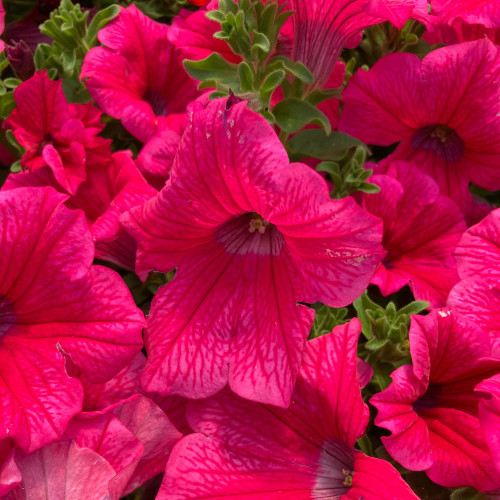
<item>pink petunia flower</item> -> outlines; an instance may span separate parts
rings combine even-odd
[[[388,388],[372,397],[370,402],[379,410],[374,423],[391,431],[390,437],[382,437],[383,444],[391,456],[409,470],[425,470],[431,480],[446,487],[453,487],[470,485],[482,491],[489,491],[500,487],[500,479],[495,469],[478,417],[479,396],[473,390],[480,382],[500,371],[500,360],[490,359],[491,347],[487,334],[472,322],[465,321],[456,311],[448,309],[432,310],[428,316],[412,316],[409,337],[413,365],[405,365],[395,370],[391,375],[393,382]]]
[[[138,170],[128,151],[122,151],[111,154],[109,148],[104,155],[86,163],[86,179],[79,187],[75,194],[66,201],[66,205],[70,208],[83,210],[96,245],[95,254],[96,258],[111,262],[126,269],[134,270],[136,246],[135,240],[120,227],[119,220],[121,213],[144,202],[158,193],[147,183]],[[30,186],[34,187],[51,186],[63,193],[67,193],[57,182],[49,168],[45,167],[32,172],[10,174],[1,190],[8,190]]]
[[[299,365],[304,343],[313,321],[313,311],[296,302],[312,303],[319,301],[335,306],[347,305],[364,290],[384,253],[380,245],[381,229],[379,221],[359,208],[352,199],[330,200],[324,179],[306,165],[290,164],[286,152],[266,120],[248,109],[244,101],[229,108],[227,98],[209,102],[206,108],[196,101],[189,109],[188,123],[176,156],[169,181],[157,197],[122,216],[123,225],[138,241],[137,271],[155,270],[166,272],[177,266],[176,277],[158,292],[153,302],[146,337],[148,360],[142,379],[146,390],[195,398],[207,397],[219,391],[227,384],[242,397],[287,407]]]
[[[479,325],[489,333],[494,349],[494,354],[500,358],[500,208],[492,212],[479,223],[469,229],[463,236],[455,251],[455,256],[459,275],[462,279],[451,291],[448,298],[448,303],[464,316]]]
[[[170,171],[183,133],[186,125],[186,115],[175,114],[168,117],[159,125],[157,134],[150,139],[143,147],[140,152],[137,159],[137,165],[141,172],[150,184],[157,189],[161,189],[170,175]]]
[[[78,188],[86,179],[86,164],[94,156],[99,157],[109,146],[109,141],[96,135],[105,127],[101,122],[101,114],[92,104],[67,104],[60,81],[50,81],[45,70],[36,73],[33,77],[19,85],[13,93],[17,105],[4,124],[4,128],[11,128],[17,140],[27,150],[21,159],[21,165],[32,171],[49,165],[57,182],[70,194],[75,194]]]
[[[117,273],[101,266],[91,266],[94,252],[91,236],[82,213],[70,210],[63,205],[66,197],[48,188],[24,188],[0,192],[0,277],[0,425],[0,438],[11,438],[27,453],[61,437],[69,420],[81,410],[83,394],[81,383],[67,374],[68,363],[77,367],[88,381],[101,382],[108,380],[129,363],[142,346],[141,330],[145,324],[141,311],[136,307],[128,290]]]
[[[432,176],[439,184],[442,194],[452,198],[464,211],[469,201],[468,181],[490,190],[500,188],[500,102],[498,98],[500,82],[500,65],[499,48],[486,39],[435,50],[421,61],[414,54],[396,53],[383,57],[367,72],[360,70],[351,79],[344,93],[345,106],[340,120],[339,129],[371,144],[388,145],[401,142],[391,158],[410,161]]]
[[[97,34],[100,42],[105,46],[91,49],[86,55],[81,72],[81,76],[95,101],[108,115],[121,120],[124,127],[139,140],[145,142],[156,134],[160,122],[167,116],[173,113],[184,113],[187,104],[199,95],[195,83],[185,72],[178,54],[173,45],[168,40],[169,26],[155,22],[132,5],[121,10],[119,15]]]
[[[13,469],[15,465],[23,477],[18,486],[10,492],[6,499],[26,499],[49,500],[63,496],[72,500],[101,499],[117,500],[126,495],[163,470],[169,453],[174,443],[182,436],[172,425],[164,413],[148,398],[138,396],[125,401],[103,412],[85,413],[73,418],[60,441],[46,445],[37,451],[26,453],[18,449],[8,459],[7,464]]]
[[[83,411],[87,412],[104,410],[105,408],[142,392],[139,382],[139,377],[146,363],[146,358],[142,352],[138,352],[129,364],[114,377],[106,382],[98,383],[92,383],[82,379],[84,392]]]
[[[482,39],[485,35],[491,40],[496,43],[500,42],[500,9],[497,0],[484,0],[480,1],[466,0],[430,0],[431,11],[429,16],[430,30],[424,34],[424,39],[433,44],[444,43],[448,45]]]
[[[182,59],[196,60],[200,60],[205,58],[216,52],[222,55],[228,62],[237,63],[241,62],[241,57],[233,52],[228,43],[213,36],[216,32],[220,31],[220,24],[215,21],[209,20],[206,16],[207,11],[218,9],[218,0],[211,0],[206,7],[195,12],[191,12],[184,10],[177,16],[173,20],[172,26],[168,33],[168,37],[170,41],[182,55]]]
[[[348,324],[336,327],[332,333],[307,342],[302,365],[289,409],[281,409],[244,400],[226,390],[207,400],[191,401],[188,405],[188,419],[196,433],[183,438],[174,448],[168,463],[162,486],[157,498],[175,500],[197,498],[241,499],[245,498],[266,499],[291,498],[298,499],[325,498],[378,500],[418,498],[388,462],[369,457],[354,449],[355,442],[365,431],[369,415],[368,407],[362,401],[356,366],[356,347],[361,328],[358,320],[354,319]]]
[[[479,223],[467,230],[464,234],[454,253],[460,278],[464,279],[477,277],[481,277],[495,279],[500,279],[500,207],[492,212]]]
[[[439,187],[429,176],[405,162],[385,163],[385,167],[374,167],[376,172],[383,171],[389,175],[374,175],[370,178],[371,182],[381,187],[381,192],[374,194],[363,194],[362,207],[370,213],[382,218],[384,226],[383,247],[388,252],[370,283],[378,285],[383,295],[388,295],[396,292],[408,283],[416,299],[429,301],[433,307],[445,306],[449,291],[459,280],[452,254],[466,228],[465,221],[457,206],[449,199],[439,194]]]
[[[500,280],[487,278],[479,276],[461,280],[450,292],[447,303],[464,317],[476,324],[489,334],[493,350],[493,355],[500,359]]]
[[[310,69],[315,77],[314,89],[321,89],[328,79],[341,53],[344,48],[354,48],[360,43],[363,29],[388,20],[400,29],[410,17],[424,20],[427,14],[427,2],[423,0],[332,0],[328,1],[318,0],[286,0],[286,6],[295,12],[292,18],[293,24],[293,40],[292,59],[302,62]]]
[[[479,419],[496,468],[500,473],[500,373],[482,382],[476,387],[476,391],[483,396],[479,402]]]

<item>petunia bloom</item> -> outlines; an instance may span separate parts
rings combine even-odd
[[[360,209],[351,198],[331,201],[324,178],[303,164],[289,164],[287,153],[266,120],[250,110],[241,102],[229,108],[227,99],[218,99],[205,106],[195,101],[189,109],[188,123],[176,156],[169,181],[157,197],[122,216],[123,225],[138,241],[137,271],[157,270],[165,272],[177,267],[175,278],[159,290],[154,299],[145,338],[148,358],[142,380],[146,390],[195,398],[208,397],[228,384],[239,396],[287,407],[299,365],[304,343],[313,321],[313,311],[297,302],[313,303],[319,301],[335,306],[350,304],[365,289],[383,255],[379,220]]]
[[[61,437],[70,419],[81,410],[83,395],[81,383],[68,375],[69,365],[76,366],[87,381],[100,382],[108,380],[128,364],[142,346],[141,332],[145,320],[119,275],[110,269],[91,265],[94,254],[92,239],[82,212],[70,210],[63,205],[66,197],[48,188],[24,188],[0,192],[0,277],[0,438],[10,438],[27,453]]]
[[[455,251],[455,256],[459,275],[462,279],[451,291],[448,298],[448,304],[453,307],[464,316],[479,325],[489,333],[495,355],[500,357],[500,208],[492,212],[479,223],[469,229],[463,236]]]
[[[4,128],[11,128],[17,140],[27,150],[21,159],[21,165],[32,171],[46,166],[50,167],[57,182],[70,194],[74,194],[80,185],[86,178],[86,163],[91,160],[92,155],[98,156],[109,147],[107,140],[96,135],[105,127],[100,121],[101,113],[91,104],[68,104],[64,95],[60,81],[53,81],[48,78],[46,71],[41,71],[15,89],[14,96],[17,105],[4,124]]]
[[[500,373],[480,383],[476,388],[476,392],[483,396],[479,402],[479,418],[487,442],[489,446],[496,469],[500,472]]]
[[[360,43],[363,29],[387,20],[401,28],[410,17],[424,19],[427,13],[427,1],[419,0],[331,0],[326,2],[322,0],[286,0],[287,7],[295,12],[292,18],[293,24],[293,41],[292,58],[305,64],[312,72],[315,77],[314,89],[322,88],[331,74],[335,64],[344,48],[354,48]]]
[[[110,23],[98,33],[99,40],[104,46],[91,49],[86,55],[81,72],[81,76],[95,101],[107,114],[122,121],[123,126],[138,139],[145,142],[157,133],[158,124],[167,116],[174,113],[184,113],[187,104],[199,95],[195,83],[185,72],[178,54],[173,45],[168,40],[169,25],[154,22],[133,5],[125,9],[121,9],[120,14]]]
[[[460,278],[465,279],[469,278],[480,277],[500,280],[500,208],[493,211],[489,214],[479,223],[471,227],[465,232],[454,253]]]
[[[435,179],[440,187],[442,194],[451,198],[465,211],[469,201],[468,183],[472,182],[489,190],[500,188],[500,102],[498,98],[500,85],[500,49],[485,39],[442,48],[434,51],[421,60],[413,54],[397,53],[383,57],[367,72],[359,70],[350,81],[344,93],[345,104],[338,128],[370,144],[388,145],[401,142],[391,158],[410,161]]]
[[[425,316],[412,316],[409,336],[410,348],[413,365],[405,365],[395,370],[391,375],[392,383],[386,390],[373,396],[370,401],[378,410],[374,423],[391,431],[391,436],[381,438],[384,445],[391,456],[409,470],[424,470],[431,480],[445,487],[472,486],[484,492],[500,488],[500,479],[495,469],[489,449],[478,418],[479,396],[473,391],[477,385],[500,370],[500,360],[491,358],[491,347],[487,333],[471,322],[466,321],[455,311],[448,309],[438,309]]]
[[[362,205],[366,211],[382,218],[384,226],[384,234],[382,244],[387,254],[371,281],[378,286],[384,295],[393,294],[408,283],[416,300],[428,300],[433,307],[445,306],[449,291],[459,280],[452,254],[466,228],[465,221],[457,206],[450,200],[439,193],[439,187],[432,178],[405,162],[391,162],[379,167],[375,166],[376,172],[384,172],[388,175],[373,175],[369,181],[381,187],[381,192],[374,194],[363,194]]]
[[[500,41],[500,11],[496,0],[484,0],[479,2],[471,0],[430,0],[431,11],[428,17],[430,28],[424,35],[424,39],[433,44],[444,43],[448,45],[482,39],[485,35],[496,44]]]
[[[143,178],[133,160],[129,151],[122,151],[111,154],[109,147],[103,155],[92,159],[85,164],[86,180],[80,185],[75,194],[67,199],[66,204],[69,208],[84,210],[95,244],[95,257],[113,263],[126,269],[134,270],[135,262],[136,244],[132,237],[120,228],[119,217],[121,213],[148,200],[158,193]],[[22,172],[9,175],[1,190],[9,190],[21,187],[34,187],[51,186],[61,192],[67,193],[57,181],[48,167],[44,167],[32,172]]]
[[[38,450],[28,454],[19,449],[15,451],[13,461],[22,475],[22,480],[6,499],[30,499],[49,500],[53,498],[69,498],[73,500],[100,499],[118,500],[164,469],[167,457],[174,443],[180,439],[181,435],[173,426],[163,412],[150,399],[138,395],[102,412],[84,413],[73,419],[59,442],[49,444]],[[9,456],[9,466],[14,467]]]
[[[355,442],[364,433],[369,417],[368,407],[362,401],[356,366],[356,348],[361,324],[356,318],[348,324],[337,327],[333,332],[307,342],[302,365],[289,409],[281,409],[244,400],[226,390],[207,400],[191,401],[188,405],[188,420],[196,433],[183,438],[173,449],[158,498],[175,500],[201,498],[238,499],[247,498],[264,499],[293,498],[297,500],[319,498],[365,499],[369,500],[418,499],[388,462],[369,457],[354,449]]]

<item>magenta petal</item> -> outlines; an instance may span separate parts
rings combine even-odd
[[[254,400],[287,407],[314,312],[297,303],[321,301],[334,305],[346,305],[362,292],[383,255],[380,244],[381,230],[377,219],[363,212],[351,199],[331,201],[324,179],[304,164],[289,164],[286,152],[267,122],[241,102],[228,109],[226,98],[207,103],[194,102],[189,108],[187,126],[175,158],[170,178],[158,196],[124,214],[120,222],[138,241],[137,271],[159,270],[166,272],[177,266],[175,279],[158,292],[152,306],[146,338],[148,360],[142,380],[147,390],[198,398],[211,396],[227,383],[240,395]]]
[[[358,500],[362,498],[366,500],[417,500],[418,498],[408,485],[403,481],[400,475],[393,466],[384,460],[366,456],[360,452],[356,452],[354,456],[354,472],[352,480],[352,487],[343,499],[348,500]]]
[[[453,309],[434,310],[426,316],[413,316],[409,336],[413,366],[405,365],[394,371],[392,375],[393,382],[388,388],[372,397],[371,402],[379,409],[375,423],[392,431],[391,436],[381,438],[388,452],[409,470],[425,470],[431,480],[443,486],[452,487],[471,485],[482,491],[494,490],[500,486],[478,417],[478,394],[473,391],[478,383],[499,371],[500,360],[487,357],[491,350],[486,333],[474,324],[465,320]]]
[[[353,451],[353,444],[364,431],[368,418],[368,408],[362,401],[356,367],[356,348],[360,330],[359,320],[353,320],[348,324],[339,326],[330,334],[322,336],[307,343],[302,366],[289,408],[283,409],[244,400],[225,390],[211,398],[192,402],[188,406],[188,421],[196,433],[183,438],[173,449],[158,498],[255,498],[259,499],[290,498],[306,499],[315,498],[351,498],[349,477],[355,491],[373,491],[374,481],[365,465],[367,458]],[[415,498],[392,467],[377,464],[379,470],[389,473],[397,491],[405,494],[401,498]]]
[[[282,214],[278,213],[271,221],[279,227],[292,256],[300,265],[306,284],[301,299],[309,303],[321,301],[333,307],[347,306],[362,293],[385,253],[380,245],[382,229],[379,218],[372,216],[363,210],[349,197],[333,202],[329,199],[326,183],[321,178],[312,176],[310,167],[300,164],[292,164],[276,182],[282,183],[285,187],[283,195],[288,202],[288,210]],[[292,173],[294,182],[290,182]]]
[[[98,37],[105,47],[97,47],[90,50],[86,55],[81,74],[81,78],[86,80],[86,86],[98,105],[109,115],[121,120],[125,128],[144,143],[158,132],[158,118],[164,116],[185,111],[187,104],[198,96],[194,81],[185,72],[178,53],[168,39],[169,26],[153,21],[133,5],[125,9],[121,8],[119,16],[100,31]],[[156,64],[149,64],[152,59]]]
[[[500,283],[496,280],[490,280],[479,277],[477,278],[471,278],[461,281],[452,289],[448,298],[448,304],[470,321],[476,324],[483,329],[489,334],[491,343],[495,356],[500,357]]]
[[[81,411],[83,391],[78,379],[70,378],[66,372],[64,356],[58,351],[56,338],[47,348],[11,339],[9,335],[1,340],[0,347],[1,380],[0,385],[0,426],[2,430],[0,438],[10,437],[27,452],[37,449],[49,442],[60,439],[70,419]]]
[[[92,266],[86,278],[76,286],[67,286],[64,280],[54,277],[49,284],[38,283],[17,302],[19,309],[18,316],[22,324],[16,326],[22,334],[23,338],[41,348],[59,343],[62,348],[90,382],[103,382],[108,380],[129,363],[142,347],[141,331],[145,323],[142,313],[136,307],[129,291],[117,273],[101,266]]]
[[[366,8],[367,12],[371,15],[390,21],[395,26],[399,29],[402,29],[406,22],[410,18],[418,20],[421,22],[428,23],[428,4],[426,0],[370,0]]]
[[[479,407],[479,415],[480,423],[490,450],[496,469],[500,472],[500,374],[493,377],[482,382],[476,387],[476,391],[486,395],[480,400]]]
[[[18,451],[16,455],[16,461],[22,473],[22,484],[11,493],[12,497],[16,499],[35,498],[39,500],[48,500],[52,498],[100,500],[108,494],[108,485],[110,481],[116,474],[112,466],[101,456],[91,449],[79,447],[74,441],[65,441],[51,444],[29,455],[25,455]],[[91,484],[91,491],[88,490]]]
[[[449,291],[459,281],[452,253],[466,228],[466,224],[457,206],[449,199],[439,194],[439,187],[431,178],[407,162],[385,162],[385,170],[388,175],[374,175],[369,180],[382,188],[380,193],[363,195],[363,207],[369,212],[382,218],[384,227],[383,246],[388,252],[371,282],[378,285],[384,295],[394,293],[408,283],[415,298],[428,301],[435,307],[445,305]]]
[[[106,414],[88,414],[84,413],[70,421],[65,437],[73,439],[78,446],[90,449],[96,452],[112,466],[114,473],[107,486],[108,493],[110,500],[117,500],[122,497],[123,492],[139,461],[144,451],[144,446],[126,426],[117,418],[110,413]]]
[[[213,257],[208,263],[199,255],[184,263],[182,278],[179,274],[173,281],[159,291],[153,302],[145,339],[149,357],[142,379],[147,390],[168,394],[179,394],[186,397],[206,397],[220,390],[228,381],[233,390],[244,397],[286,406],[289,400],[293,383],[300,365],[300,353],[313,320],[313,312],[294,304],[293,268],[285,257],[276,261],[271,273],[271,258],[252,259],[245,256],[234,257],[214,247],[210,252]],[[258,283],[234,281],[246,261],[249,269],[256,269],[261,278]],[[291,283],[278,295],[284,300],[278,301],[277,283]],[[235,330],[240,334],[233,340]]]
[[[122,495],[127,495],[156,475],[164,471],[168,456],[173,446],[182,436],[159,407],[149,399],[143,396],[136,396],[109,409],[109,413],[114,415],[129,429],[144,446],[144,451]]]
[[[375,424],[392,432],[391,436],[382,438],[383,443],[390,455],[405,467],[411,470],[424,470],[430,467],[433,463],[429,431],[425,423],[413,409],[413,403],[424,394],[427,387],[424,383],[416,378],[410,365],[406,365],[397,369],[391,374],[392,384],[384,391],[373,396],[369,401],[379,410],[375,419]]]
[[[454,253],[457,262],[457,266],[459,274],[462,279],[470,278],[482,276],[486,278],[500,278],[500,209],[496,209],[484,218],[481,222],[470,228],[463,236]]]
[[[19,469],[14,459],[15,449],[12,445],[10,439],[0,440],[0,495],[4,498],[7,494],[11,490],[21,483],[22,479],[21,471]]]
[[[427,409],[423,414],[430,432],[433,449],[434,463],[426,472],[431,480],[444,486],[451,487],[466,485],[471,485],[483,492],[500,488],[500,481],[498,472],[495,468],[478,419],[456,410],[449,409],[445,411],[438,409]]]
[[[106,382],[93,384],[86,381],[82,380],[84,391],[83,411],[93,411],[102,410],[107,407],[141,392],[139,381],[139,376],[143,370],[146,362],[146,358],[142,352],[138,352],[129,365],[128,365],[114,377]]]
[[[141,331],[144,324],[143,314],[135,305],[129,291],[117,273],[97,266],[89,267],[93,254],[93,244],[82,212],[70,210],[62,205],[67,197],[48,188],[22,188],[0,192],[0,222],[2,228],[0,244],[5,277],[0,286],[0,389],[2,393],[0,409],[1,437],[10,437],[27,452],[60,438],[69,420],[81,410],[83,393],[79,380],[73,377],[82,372],[87,379],[101,382],[109,379],[126,365],[142,347]]]
[[[500,188],[500,170],[497,165],[500,154],[500,131],[499,104],[495,90],[500,70],[499,48],[486,39],[434,50],[421,61],[414,54],[394,53],[383,57],[367,72],[359,70],[351,79],[344,93],[345,104],[339,125],[339,129],[372,144],[389,145],[401,141],[392,158],[411,161],[433,177],[439,184],[442,194],[451,198],[465,210],[470,197],[468,186],[469,181],[488,189]],[[485,94],[484,88],[493,89]]]
[[[0,293],[5,296],[8,292],[11,300],[24,293],[30,284],[31,278],[35,274],[39,275],[41,280],[49,280],[53,274],[53,267],[57,266],[59,273],[64,273],[67,279],[78,279],[87,273],[93,258],[93,248],[91,236],[87,229],[82,212],[68,210],[63,204],[67,197],[58,193],[53,188],[42,188],[38,190],[27,188],[0,192],[0,218],[1,234],[6,236],[0,240],[0,252],[2,256],[0,260],[0,274],[2,278]],[[12,224],[17,220],[18,224],[15,230]]]

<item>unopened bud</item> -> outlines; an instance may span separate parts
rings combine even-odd
[[[33,58],[33,54],[31,50],[25,42],[22,40],[11,45],[5,45],[5,51],[7,58],[17,77],[22,80],[26,80],[32,77],[35,72],[35,66]]]

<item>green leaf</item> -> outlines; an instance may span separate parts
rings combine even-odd
[[[426,309],[430,306],[429,302],[423,301],[414,301],[400,309],[398,312],[399,315],[405,314],[408,315],[413,315],[418,314]]]
[[[3,82],[5,86],[6,87],[10,89],[14,89],[18,87],[22,82],[20,79],[16,78],[6,78]]]
[[[278,70],[269,74],[265,79],[261,87],[260,92],[260,96],[263,103],[266,108],[270,98],[273,92],[283,81],[286,75],[283,70]]]
[[[264,54],[269,54],[271,48],[270,43],[270,41],[266,35],[262,33],[255,31],[253,31],[252,50],[253,52],[256,47],[264,52]]]
[[[320,91],[315,91],[308,95],[306,99],[309,102],[314,105],[317,105],[325,100],[333,98],[340,99],[342,96],[342,88],[338,88],[334,89],[324,89]]]
[[[487,497],[479,491],[472,487],[464,487],[454,490],[450,497],[450,500],[486,500]]]
[[[353,302],[353,305],[356,310],[358,319],[362,322],[362,332],[367,339],[372,339],[373,337],[371,322],[367,313],[369,311],[377,311],[381,314],[385,314],[384,309],[370,299],[365,291],[358,299]]]
[[[194,78],[201,81],[210,80],[219,81],[226,84],[231,84],[238,80],[238,66],[228,62],[218,53],[214,53],[204,59],[198,61],[186,60],[183,62],[184,66],[189,75]]]
[[[365,348],[371,351],[375,351],[379,350],[389,343],[391,341],[387,338],[383,339],[379,339],[373,338],[364,344]]]
[[[298,158],[309,157],[321,160],[326,160],[337,161],[343,158],[348,150],[357,146],[363,146],[362,142],[355,138],[343,133],[335,131],[328,135],[322,129],[306,129],[295,135],[287,144],[287,148],[292,155]]]
[[[349,321],[347,308],[334,308],[324,305],[317,310],[312,328],[309,337],[309,339],[315,338],[330,332],[337,326],[347,323]]]
[[[314,77],[310,70],[306,66],[300,62],[295,62],[287,57],[283,56],[279,56],[272,59],[271,63],[276,62],[282,63],[287,72],[291,74],[300,80],[306,83],[310,84],[314,82]]]
[[[220,23],[224,22],[225,18],[225,16],[221,11],[217,10],[206,11],[205,17],[210,20]]]
[[[320,111],[309,103],[305,101],[295,98],[290,98],[279,102],[272,110],[279,128],[285,132],[290,133],[297,132],[305,126],[311,123],[322,125],[328,135],[331,131],[331,126],[327,117]]]
[[[119,14],[120,8],[118,5],[111,5],[105,9],[98,11],[88,26],[87,30],[86,41],[90,48],[96,45],[97,39],[97,35],[98,31],[102,29],[109,22]]]
[[[5,131],[5,137],[8,143],[12,146],[11,150],[16,152],[19,157],[23,155],[24,154],[26,150],[19,143],[13,133],[11,129]],[[11,95],[13,94],[9,94],[7,95]]]
[[[380,187],[374,184],[363,182],[359,188],[356,190],[369,194],[376,194],[380,192]]]
[[[238,11],[238,5],[232,0],[219,0],[219,5],[218,3],[219,9],[220,11],[226,14],[231,13],[236,14]]]
[[[252,70],[249,64],[245,62],[241,62],[238,67],[239,76],[241,84],[241,90],[245,92],[254,91],[254,75]]]

